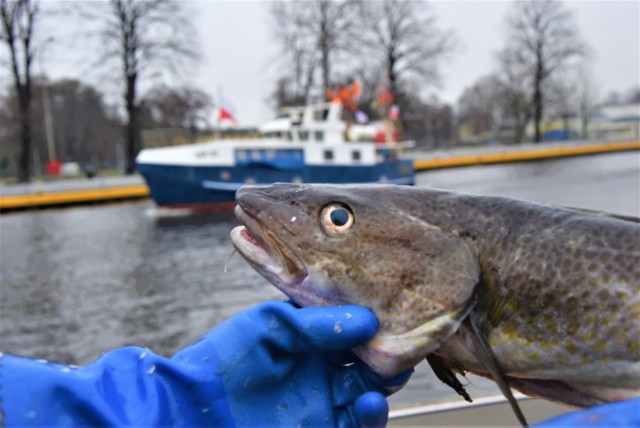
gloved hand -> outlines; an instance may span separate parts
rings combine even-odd
[[[562,415],[534,425],[537,428],[568,427],[640,427],[640,397],[623,401],[605,404],[590,408],[579,410]]]
[[[107,353],[94,363],[81,369],[6,355],[0,357],[0,396],[5,425],[122,425],[309,426],[384,426],[387,420],[388,406],[384,396],[400,388],[409,379],[410,371],[390,381],[381,381],[348,351],[373,336],[378,326],[375,316],[367,309],[355,306],[298,309],[285,302],[270,302],[256,306],[225,321],[194,344],[180,351],[169,360],[142,348],[128,347]]]
[[[383,426],[387,423],[388,405],[383,395],[394,392],[405,384],[411,373],[406,373],[393,380],[384,382],[369,370],[349,350],[371,338],[377,330],[378,322],[369,310],[356,306],[313,308],[296,308],[289,303],[272,302],[259,305],[228,320],[214,329],[199,342],[177,354],[172,360],[181,363],[198,362],[210,359],[216,369],[216,375],[222,380],[231,423],[241,426]],[[203,371],[209,370],[208,364],[198,364]]]

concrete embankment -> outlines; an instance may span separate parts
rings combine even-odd
[[[149,197],[149,190],[141,176],[135,175],[126,177],[102,177],[91,179],[73,179],[48,182],[36,182],[24,184],[7,185],[0,187],[0,210],[4,211],[39,208],[68,205],[97,203]]]
[[[104,202],[149,197],[149,190],[140,176],[129,177],[107,177],[88,180],[66,180],[51,182],[39,182],[17,185],[7,185],[0,187],[0,211],[5,211]],[[513,146],[494,146],[425,152],[418,151],[406,154],[413,160],[416,171],[443,168],[512,162],[531,161],[552,158],[587,155],[620,151],[640,150],[640,141],[627,141],[623,142],[606,142],[594,143],[590,142],[529,144]]]
[[[418,171],[431,169],[512,162],[530,161],[553,158],[589,155],[612,152],[634,150],[640,150],[640,141],[625,141],[623,142],[612,142],[590,143],[585,142],[575,143],[531,144],[512,146],[492,146],[479,149],[467,149],[443,151],[439,153],[418,153],[414,155],[414,168]]]

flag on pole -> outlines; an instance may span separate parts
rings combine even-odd
[[[393,120],[398,120],[400,116],[400,112],[399,108],[397,104],[395,104],[391,106],[388,112],[388,117]]]
[[[219,121],[227,120],[231,120],[234,125],[237,124],[235,107],[224,97],[220,96],[219,99]]]

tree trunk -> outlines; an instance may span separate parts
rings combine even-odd
[[[330,85],[330,64],[329,60],[330,42],[329,37],[330,37],[328,25],[328,11],[327,9],[329,6],[327,1],[321,1],[320,6],[321,11],[320,30],[321,65],[322,69],[323,98],[325,98]]]
[[[323,79],[323,93],[326,98],[326,95],[330,85],[329,80],[329,71],[330,73],[329,64],[328,53],[327,51],[323,51],[322,61]]]
[[[32,163],[32,150],[31,127],[31,110],[30,106],[31,96],[31,89],[30,80],[28,76],[28,83],[20,86],[19,91],[20,117],[21,139],[21,149],[18,172],[18,180],[21,182],[29,182],[31,177]]]
[[[137,74],[134,74],[127,76],[126,104],[126,108],[128,116],[128,121],[126,125],[125,135],[127,147],[126,154],[126,161],[125,174],[130,175],[136,171],[135,158],[140,148],[139,140],[138,117],[138,112],[135,103],[135,99],[137,78]]]
[[[21,152],[18,162],[18,181],[27,183],[31,179],[32,155],[31,120],[31,101],[32,97],[31,76],[31,65],[34,53],[31,43],[34,22],[38,11],[37,6],[32,5],[30,1],[26,1],[10,4],[3,0],[0,4],[2,31],[0,35],[0,42],[7,44],[11,58],[10,65],[14,79],[14,87],[18,98],[19,110]],[[22,61],[23,69],[21,74],[19,65]],[[17,51],[21,45],[21,54]]]
[[[535,133],[534,142],[537,143],[541,142],[541,134],[540,130],[541,126],[543,109],[542,100],[542,93],[541,86],[542,82],[540,77],[536,76],[535,82],[534,95],[534,131]]]
[[[390,89],[394,99],[393,103],[398,106],[400,112],[399,119],[396,124],[396,131],[401,141],[402,140],[407,126],[405,118],[405,105],[403,97],[398,87],[398,78],[396,72],[396,58],[390,50],[387,60],[387,69]],[[384,114],[388,115],[388,111]]]

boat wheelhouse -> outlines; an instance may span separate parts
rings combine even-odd
[[[372,141],[349,141],[348,136],[350,126],[341,120],[342,108],[340,103],[333,102],[284,109],[286,116],[265,124],[261,129],[262,138],[238,140],[214,140],[205,143],[148,149],[141,150],[136,160],[137,167],[149,186],[152,197],[159,206],[198,209],[222,209],[234,206],[235,191],[244,184],[271,184],[275,182],[316,183],[383,183],[413,184],[414,172],[411,160],[401,160],[398,155],[402,145],[397,143],[376,143]]]

